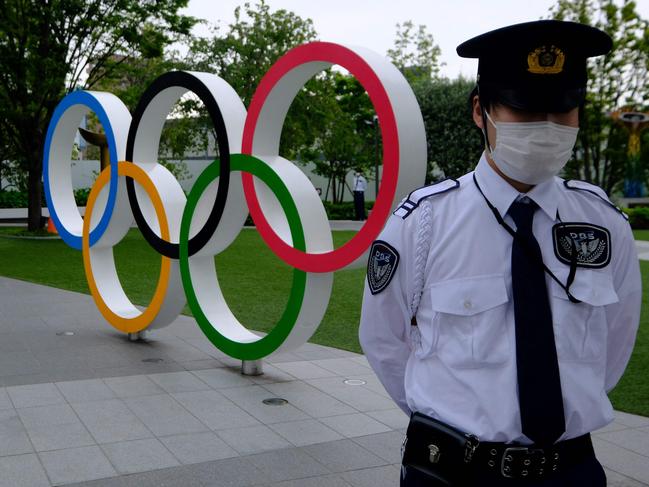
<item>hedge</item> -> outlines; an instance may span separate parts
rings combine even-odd
[[[27,192],[13,191],[0,191],[0,208],[28,208],[28,197]],[[90,189],[88,188],[74,190],[75,199],[77,206],[85,206]],[[43,193],[41,202],[42,208],[46,206],[45,198]]]

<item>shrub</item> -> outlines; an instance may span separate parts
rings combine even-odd
[[[633,229],[649,229],[649,207],[636,207],[632,208],[624,208],[623,210],[629,217],[629,222]]]

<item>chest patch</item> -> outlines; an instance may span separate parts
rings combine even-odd
[[[397,268],[399,261],[399,253],[391,246],[385,242],[378,240],[372,244],[369,257],[367,271],[367,278],[370,291],[374,295],[379,293],[385,289],[389,284],[393,277]]]
[[[576,222],[554,224],[553,231],[553,237],[554,251],[557,259],[570,266],[574,252],[576,252],[576,265],[580,267],[595,268],[603,268],[609,264],[611,257],[611,240],[610,233],[606,228],[591,224]]]

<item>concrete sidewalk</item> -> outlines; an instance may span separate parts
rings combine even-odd
[[[189,317],[180,317],[169,328],[153,333],[148,343],[130,343],[103,321],[89,296],[0,277],[0,487],[65,485],[104,486],[172,486],[393,487],[398,485],[399,449],[408,418],[394,406],[362,355],[311,344],[267,360],[262,377],[244,377],[238,372],[240,364],[214,349]],[[607,469],[610,486],[649,486],[649,419],[617,412],[615,422],[593,435],[598,456]],[[262,400],[278,396],[289,402],[281,406],[265,405]]]

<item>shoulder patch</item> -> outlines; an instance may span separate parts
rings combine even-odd
[[[377,240],[372,245],[370,250],[367,271],[367,279],[370,291],[374,295],[379,293],[385,289],[391,281],[399,264],[400,257],[398,251],[386,242]]]
[[[405,219],[419,206],[421,202],[430,197],[437,195],[456,189],[460,187],[460,182],[455,179],[449,178],[437,183],[417,189],[410,193],[400,206],[392,213],[395,215]]]
[[[579,222],[563,222],[554,225],[552,230],[554,251],[558,260],[565,264],[570,265],[574,257],[578,267],[597,268],[603,268],[609,264],[611,257],[611,236],[609,230],[601,226]],[[576,251],[576,258],[573,256]]]
[[[579,191],[593,195],[598,198],[608,206],[616,211],[624,218],[628,221],[628,216],[618,207],[612,203],[603,189],[598,186],[582,180],[564,180],[563,183],[565,188],[569,190],[574,190]]]

